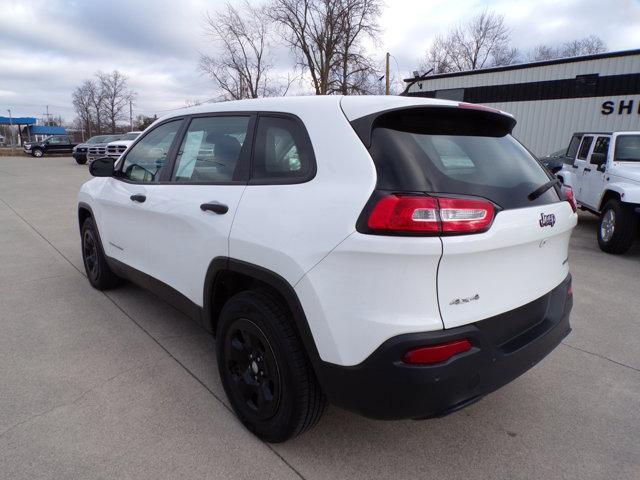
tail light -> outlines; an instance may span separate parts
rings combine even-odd
[[[572,208],[574,213],[577,211],[577,205],[573,191],[571,187],[569,186],[562,186],[562,191],[564,195],[564,199],[570,204]]]
[[[467,339],[462,339],[440,344],[416,348],[407,352],[402,359],[404,363],[419,365],[424,365],[440,363],[446,361],[457,354],[465,352],[472,348],[471,342]]]
[[[472,199],[431,197],[412,195],[388,195],[378,201],[368,219],[368,226],[371,230],[383,232],[405,233],[421,233],[426,235],[479,233],[485,231],[490,227],[495,215],[494,205],[488,201]]]

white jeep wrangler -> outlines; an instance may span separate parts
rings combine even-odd
[[[572,188],[577,202],[583,209],[600,216],[600,220],[597,235],[599,247],[606,252],[617,254],[626,252],[631,246],[637,234],[638,218],[640,211],[640,132],[636,131],[595,133],[575,133],[567,150],[567,156],[573,159],[573,163],[566,165],[558,172],[557,177],[567,186]]]

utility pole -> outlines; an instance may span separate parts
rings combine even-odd
[[[389,52],[386,53],[385,72],[385,95],[390,95],[390,81],[389,77],[390,71],[390,56]]]
[[[13,139],[12,120],[12,116],[11,109],[7,109],[9,116],[10,124],[9,122],[10,128],[10,130],[9,130],[11,138],[11,154],[13,155],[14,152],[13,147]]]
[[[41,114],[46,118],[45,122],[45,126],[50,126],[51,123],[50,118],[51,114],[49,112],[49,107],[47,104],[46,109],[46,113]]]
[[[132,106],[132,99],[130,99],[130,131],[133,131],[133,123]]]

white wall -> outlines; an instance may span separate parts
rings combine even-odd
[[[572,133],[580,131],[599,131],[640,130],[640,95],[628,95],[630,96],[598,97],[503,103],[494,103],[486,105],[514,114],[517,124],[512,134],[538,156],[543,156],[558,150],[568,145]],[[633,106],[631,114],[618,114],[618,104],[620,100],[628,101],[633,99]],[[609,100],[614,101],[615,109],[611,115],[602,115],[602,102]]]

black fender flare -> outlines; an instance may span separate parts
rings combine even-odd
[[[220,280],[222,272],[229,271],[251,277],[269,286],[279,293],[286,303],[292,315],[296,327],[315,372],[320,381],[321,366],[324,362],[320,358],[316,344],[300,301],[292,285],[282,276],[266,268],[247,262],[227,257],[216,257],[210,262],[205,279],[203,295],[202,324],[205,329],[215,335],[213,295],[215,291],[216,281]]]

